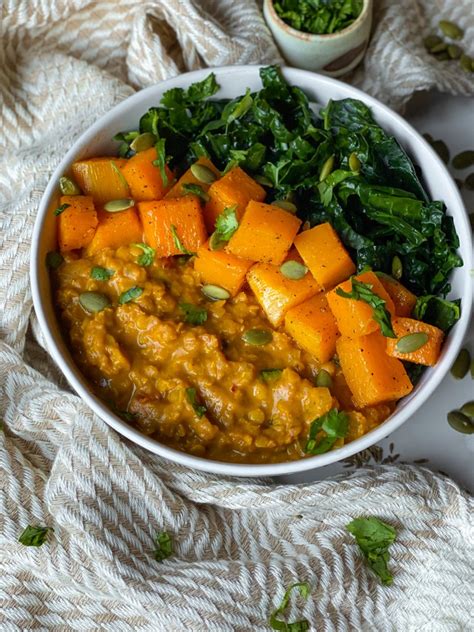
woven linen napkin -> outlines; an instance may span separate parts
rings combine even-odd
[[[409,466],[359,470],[343,478],[299,486],[212,476],[173,465],[125,441],[98,419],[70,390],[46,352],[31,306],[28,271],[32,227],[41,195],[54,167],[77,136],[102,114],[138,89],[179,73],[205,66],[282,62],[255,3],[250,0],[51,0],[3,0],[0,4],[0,414],[4,426],[0,436],[0,627],[7,631],[41,630],[188,631],[268,631],[268,617],[290,583],[307,580],[313,589],[309,598],[290,605],[289,620],[306,618],[317,631],[466,631],[471,623],[472,585],[472,501],[454,482],[426,470]],[[376,2],[375,27],[366,60],[350,80],[399,110],[415,90],[433,87],[456,94],[474,94],[473,80],[453,63],[439,64],[426,54],[420,41],[443,15],[463,23],[467,41],[472,45],[474,18],[470,0],[382,0]],[[352,517],[374,514],[396,526],[399,534],[392,550],[393,587],[383,588],[369,572],[345,527]],[[23,547],[16,539],[27,524],[47,525],[55,529],[41,548]],[[161,563],[154,560],[154,535],[164,529],[174,537],[174,555]]]

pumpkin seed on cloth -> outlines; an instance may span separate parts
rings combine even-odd
[[[111,200],[104,205],[104,210],[111,213],[120,212],[128,209],[134,206],[135,204],[134,200],[130,198],[125,198],[123,199]]]
[[[464,32],[457,24],[451,21],[445,20],[441,20],[439,23],[439,27],[445,36],[451,39],[458,40],[462,39]]]
[[[399,339],[396,344],[396,349],[401,353],[411,353],[416,351],[422,347],[428,342],[429,338],[428,334],[424,332],[417,332],[415,333],[407,334]]]
[[[465,54],[462,54],[460,58],[460,64],[462,69],[467,72],[473,72],[473,65],[474,59],[469,56]]]
[[[208,167],[204,165],[198,163],[194,163],[190,168],[192,175],[198,180],[203,183],[208,184],[212,184],[217,178],[213,171]]]
[[[280,267],[280,272],[287,278],[293,280],[297,280],[301,279],[305,276],[309,269],[303,264],[297,261],[290,260],[283,263]]]
[[[461,170],[469,167],[474,165],[474,150],[465,150],[455,155],[452,160],[452,166],[457,169]]]
[[[456,359],[451,368],[451,372],[452,376],[456,379],[463,379],[469,370],[471,362],[471,357],[469,352],[466,348],[460,349],[460,351]]]
[[[474,172],[467,176],[464,182],[464,186],[468,189],[470,190],[474,190]]]
[[[84,292],[79,295],[79,302],[83,308],[87,311],[91,313],[97,313],[101,311],[110,305],[110,301],[106,295],[97,292],[87,291],[89,292]]]
[[[220,286],[211,284],[205,284],[201,289],[202,293],[208,298],[212,300],[226,300],[230,298],[230,294],[227,290]]]
[[[447,51],[448,54],[451,59],[458,59],[461,55],[463,51],[462,51],[461,47],[455,44],[452,44],[448,46]]]
[[[448,44],[442,41],[437,44],[431,48],[429,52],[432,54],[435,54],[447,51],[448,45]]]
[[[474,422],[469,417],[458,410],[448,412],[447,419],[449,424],[452,428],[458,432],[465,434],[474,434]]]
[[[244,332],[242,336],[242,340],[249,345],[260,346],[266,345],[272,341],[273,335],[271,331],[267,329],[254,328],[248,330]]]
[[[460,412],[469,417],[474,423],[474,400],[472,401],[467,402],[460,408]]]
[[[437,35],[433,34],[426,36],[423,42],[425,47],[430,53],[432,49],[432,48],[436,46],[441,43],[443,42],[442,38]]]

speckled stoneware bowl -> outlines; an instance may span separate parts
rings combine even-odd
[[[365,0],[361,14],[351,25],[341,31],[331,34],[319,35],[302,32],[291,27],[279,17],[275,10],[273,0],[264,0],[263,12],[267,24],[283,56],[290,65],[307,70],[316,71],[335,77],[341,76],[356,67],[362,59],[368,44],[372,23],[373,0]]]

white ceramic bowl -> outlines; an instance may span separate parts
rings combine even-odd
[[[393,415],[382,424],[364,436],[341,448],[322,455],[284,463],[260,465],[226,463],[199,458],[174,450],[140,433],[114,414],[92,392],[86,380],[75,364],[61,334],[53,306],[49,276],[45,263],[46,253],[56,247],[55,217],[52,211],[57,205],[59,177],[68,170],[73,161],[84,157],[115,153],[117,146],[111,139],[118,131],[136,128],[140,117],[149,108],[158,104],[164,91],[174,87],[187,87],[190,83],[201,80],[209,73],[208,69],[187,73],[136,93],[115,107],[93,125],[76,141],[55,170],[42,198],[33,234],[31,256],[31,282],[34,307],[50,353],[75,391],[93,411],[115,430],[132,441],[163,457],[190,467],[223,475],[254,476],[284,475],[324,466],[350,456],[372,445],[388,435],[409,419],[437,387],[452,364],[461,346],[469,321],[472,298],[472,282],[469,272],[472,266],[471,230],[457,187],[440,159],[428,144],[409,124],[383,104],[352,87],[336,80],[306,71],[284,67],[283,74],[288,81],[303,88],[311,100],[323,104],[329,100],[350,97],[362,100],[371,108],[378,123],[395,136],[422,169],[426,187],[432,198],[444,200],[449,214],[453,216],[460,239],[460,253],[464,261],[464,266],[455,270],[452,279],[452,295],[463,299],[462,317],[447,337],[440,360],[434,368],[427,370],[412,394],[402,400]],[[261,85],[257,66],[233,66],[213,69],[221,88],[217,97],[233,97],[244,93],[246,88],[257,90]]]

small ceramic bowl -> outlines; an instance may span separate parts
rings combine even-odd
[[[363,58],[370,36],[372,22],[373,0],[364,0],[362,11],[356,20],[349,26],[341,31],[330,34],[319,35],[300,31],[293,28],[281,19],[276,12],[273,0],[264,0],[263,12],[267,24],[283,56],[290,65],[307,70],[320,72],[329,76],[337,77],[347,73],[357,66]]]

